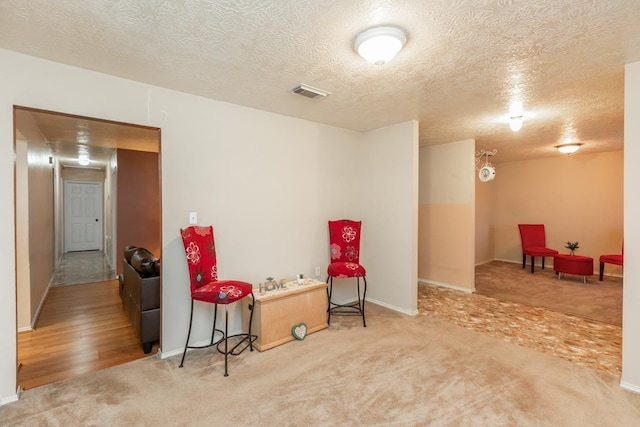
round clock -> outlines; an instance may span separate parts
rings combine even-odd
[[[492,166],[484,165],[479,171],[479,179],[483,182],[487,182],[493,180],[495,177],[495,170]]]

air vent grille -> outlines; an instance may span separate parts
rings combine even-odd
[[[324,98],[330,94],[329,92],[309,86],[304,84],[300,84],[291,90],[293,93],[313,99],[318,98]]]

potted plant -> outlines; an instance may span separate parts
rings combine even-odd
[[[296,279],[298,284],[300,285],[304,284],[304,275],[302,274],[297,274]]]
[[[570,250],[570,255],[574,256],[575,249],[576,251],[579,247],[579,242],[577,241],[573,242],[569,241],[567,241],[565,247],[566,248]]]

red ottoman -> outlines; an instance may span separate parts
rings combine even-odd
[[[583,283],[586,283],[586,277],[594,275],[593,258],[585,256],[561,254],[554,255],[554,269],[560,280],[562,273],[568,274],[581,275],[583,276]]]

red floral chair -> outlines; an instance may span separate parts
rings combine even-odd
[[[183,242],[190,275],[191,309],[189,327],[184,351],[180,365],[182,368],[188,348],[206,348],[216,345],[219,352],[225,355],[225,371],[224,376],[228,376],[228,354],[238,355],[248,347],[253,351],[253,342],[257,337],[251,334],[251,326],[253,314],[252,303],[248,330],[247,334],[239,334],[228,336],[228,305],[250,295],[253,300],[252,284],[235,280],[218,280],[217,273],[217,264],[213,230],[212,226],[203,227],[191,226],[185,229],[181,229],[181,235]],[[211,340],[208,345],[200,346],[189,346],[189,341],[193,318],[194,301],[198,301],[215,304]],[[216,328],[217,308],[218,304],[224,304],[225,311],[224,331]],[[228,347],[228,338],[236,338],[240,339],[230,350]],[[220,335],[218,339],[214,339],[217,331]],[[224,352],[220,347],[224,342]],[[244,347],[239,347],[244,343]]]
[[[365,301],[367,286],[365,268],[359,262],[359,258],[361,227],[361,221],[343,220],[329,221],[329,234],[331,262],[327,269],[328,276],[327,280],[329,285],[327,290],[328,298],[328,324],[332,315],[361,315],[363,322],[363,327],[366,327],[365,314]],[[357,286],[357,301],[345,304],[339,304],[332,301],[333,278],[356,278]],[[364,282],[364,291],[361,297],[360,284],[360,277]]]
[[[558,253],[558,251],[546,247],[545,228],[543,224],[518,224],[521,238],[523,259],[522,266],[523,270],[525,267],[527,254],[531,257],[531,273],[534,273],[535,257],[540,255],[542,258],[542,268],[544,271],[545,265],[545,257],[551,257]]]
[[[603,281],[605,263],[613,264],[616,265],[623,266],[624,251],[624,247],[623,245],[621,254],[611,254],[601,255],[599,259],[599,281]]]

